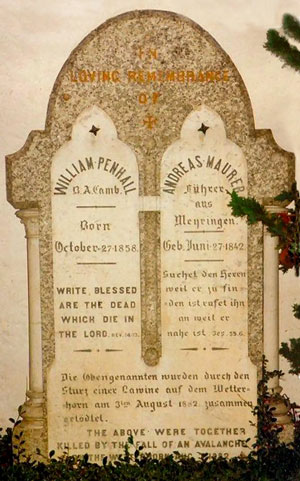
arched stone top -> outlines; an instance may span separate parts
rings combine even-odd
[[[163,71],[201,71],[204,77],[203,81],[196,82],[188,81],[189,87],[192,83],[204,86],[221,86],[224,91],[224,111],[229,108],[231,101],[235,102],[231,94],[244,101],[236,104],[236,110],[241,110],[248,120],[249,129],[254,129],[254,122],[250,100],[242,78],[231,59],[211,35],[196,23],[186,17],[172,12],[155,10],[138,10],[122,14],[110,19],[88,34],[73,51],[63,66],[55,82],[51,95],[48,108],[46,125],[50,127],[56,115],[56,111],[61,109],[61,101],[72,103],[72,94],[69,81],[76,68],[84,70],[87,74],[86,82],[82,81],[88,88],[91,82],[94,87],[92,95],[98,95],[107,90],[108,83],[95,82],[92,78],[94,72],[101,67],[106,71],[119,72],[119,81],[113,82],[115,87],[121,86],[125,88],[136,87],[136,83],[128,82],[127,72],[140,70]],[[228,80],[221,81],[205,80],[207,72],[220,73],[220,79],[225,71],[228,76]],[[140,48],[146,57],[146,50],[157,51],[157,58],[150,58],[151,54],[146,62],[141,62],[139,56]],[[166,83],[173,86],[185,86],[186,82],[179,81],[175,83]],[[208,95],[214,97],[210,87],[207,93],[204,88],[204,96]],[[152,87],[162,86],[160,81],[151,84]],[[142,87],[146,85],[139,81],[138,86]],[[76,85],[75,76],[71,78]]]
[[[55,82],[49,101],[45,131],[32,132],[21,151],[7,157],[7,181],[8,199],[16,208],[35,207],[43,203],[49,203],[49,187],[50,169],[53,156],[64,143],[70,139],[76,118],[87,108],[97,106],[108,114],[116,128],[118,138],[129,146],[135,153],[139,167],[140,191],[142,195],[158,195],[160,180],[160,163],[166,148],[180,137],[180,129],[185,118],[202,104],[217,112],[225,126],[227,137],[242,149],[248,163],[249,178],[255,175],[255,182],[250,183],[249,193],[262,199],[274,196],[284,189],[288,189],[294,177],[293,157],[278,147],[269,131],[255,131],[252,109],[247,91],[239,73],[231,59],[211,36],[198,25],[189,19],[172,12],[152,10],[137,10],[120,15],[107,21],[91,32],[73,51],[63,66]],[[272,160],[276,152],[276,163]]]

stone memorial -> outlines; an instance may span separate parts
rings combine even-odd
[[[245,449],[245,439],[255,437],[252,410],[256,403],[257,376],[263,353],[270,359],[271,367],[276,368],[278,361],[276,326],[278,322],[278,276],[276,242],[258,226],[249,228],[243,220],[233,217],[228,206],[230,191],[256,197],[276,213],[283,208],[272,203],[272,198],[284,189],[289,189],[294,179],[294,156],[277,146],[269,130],[255,131],[250,101],[241,77],[231,60],[210,35],[188,19],[173,13],[153,10],[130,12],[110,20],[88,35],[71,54],[57,78],[50,98],[45,130],[32,132],[22,150],[7,157],[7,196],[26,228],[28,259],[30,377],[27,398],[21,410],[26,452],[34,455],[37,445],[44,456],[50,451],[81,455],[88,453],[92,462],[100,462],[106,456],[113,461],[123,450],[128,437],[132,435],[136,444],[160,459],[174,450],[195,456],[200,452],[236,455]],[[268,320],[273,334],[263,336]],[[274,379],[272,387],[279,392],[278,380]]]

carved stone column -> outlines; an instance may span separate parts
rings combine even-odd
[[[268,362],[267,371],[279,370],[279,273],[278,248],[278,237],[270,235],[265,226],[264,231],[264,353]],[[285,400],[279,396],[283,388],[279,384],[279,378],[277,376],[269,380],[269,388],[274,395],[274,401],[271,405],[276,409],[273,412],[279,424],[287,424],[292,421],[288,413],[290,406]],[[265,206],[266,210],[270,213],[278,214],[284,211],[283,207],[273,206]]]
[[[35,458],[36,448],[40,447],[41,439],[37,442],[44,428],[43,413],[44,394],[43,389],[42,360],[42,335],[40,289],[40,267],[39,244],[39,212],[37,208],[20,210],[16,212],[16,216],[20,219],[25,228],[27,243],[27,263],[28,285],[28,316],[29,320],[28,325],[29,349],[29,388],[26,393],[27,399],[20,409],[20,414],[23,419],[21,423],[17,428],[17,431],[26,430],[26,442],[24,446],[26,454],[30,454]]]

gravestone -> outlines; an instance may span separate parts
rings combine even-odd
[[[107,455],[112,461],[123,450],[129,435],[159,459],[173,451],[195,455],[200,452],[236,455],[244,449],[246,439],[256,436],[251,411],[256,403],[257,372],[263,352],[263,286],[262,231],[259,226],[249,228],[244,222],[232,216],[228,204],[232,190],[267,203],[294,180],[294,157],[277,146],[269,130],[255,131],[250,101],[241,77],[230,59],[210,35],[190,20],[170,12],[136,11],[111,19],[90,34],[72,53],[59,74],[50,98],[45,131],[32,131],[23,149],[7,157],[7,183],[8,199],[25,225],[28,247],[30,365],[30,387],[22,412],[27,452],[34,453],[38,444],[44,455],[53,448],[58,456],[67,450],[71,455],[89,453],[91,462],[100,462]]]

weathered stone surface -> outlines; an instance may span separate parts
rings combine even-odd
[[[231,60],[208,34],[188,19],[169,12],[136,11],[111,19],[90,34],[72,53],[59,74],[50,99],[45,131],[31,133],[23,149],[7,158],[7,179],[8,199],[18,209],[38,207],[40,212],[40,255],[43,334],[43,370],[46,395],[47,428],[42,432],[49,448],[61,453],[69,442],[70,452],[81,454],[88,450],[99,461],[102,455],[118,453],[131,428],[139,441],[149,441],[148,449],[161,454],[177,449],[183,452],[240,452],[242,446],[236,441],[253,433],[248,423],[250,407],[255,401],[256,369],[262,353],[262,230],[257,227],[249,229],[237,220],[231,221],[226,190],[235,189],[265,201],[289,187],[294,178],[293,156],[277,147],[270,131],[255,131],[251,107],[245,87]],[[191,233],[184,230],[204,230],[214,218],[217,232]],[[221,271],[240,273],[235,277],[224,279]],[[171,279],[164,275],[165,271],[184,275]],[[173,187],[165,184],[171,172]],[[116,175],[120,168],[127,171]]]

